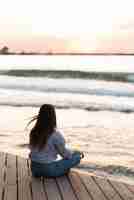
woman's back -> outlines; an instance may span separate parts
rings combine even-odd
[[[56,160],[58,158],[58,154],[60,154],[58,150],[59,150],[60,147],[64,147],[61,149],[64,149],[64,152],[62,152],[66,157],[69,156],[70,156],[71,152],[69,150],[65,149],[65,142],[64,137],[63,137],[61,132],[59,130],[55,130],[48,139],[47,143],[45,144],[44,149],[43,147],[40,151],[38,148],[34,148],[30,147],[31,153],[31,160],[36,162],[43,163],[49,163]]]

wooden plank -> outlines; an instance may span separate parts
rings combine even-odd
[[[3,194],[3,188],[0,184],[0,200],[2,200],[3,196],[2,198]]]
[[[94,176],[93,178],[97,183],[101,189],[105,194],[109,200],[122,200],[119,195],[113,188],[106,179],[102,178],[99,178]]]
[[[44,186],[43,183],[40,178],[37,178],[33,177],[31,171],[30,166],[31,162],[29,158],[27,161],[28,167],[28,174],[31,180],[31,188],[32,196],[32,200],[47,200],[47,198],[46,194],[44,190]]]
[[[11,186],[6,186],[5,189],[4,196],[4,200],[17,200],[17,189],[16,185],[9,185]]]
[[[31,168],[30,169],[31,161],[32,160],[28,159],[27,158],[28,170],[29,177],[32,177]]]
[[[4,200],[17,200],[17,183],[16,179],[17,181],[16,172],[16,156],[10,155],[12,154],[7,154],[7,164],[5,181],[5,185]]]
[[[63,200],[77,200],[76,196],[75,195],[71,185],[68,180],[66,176],[64,176],[56,178],[57,183],[60,189],[61,195]]]
[[[1,152],[0,153],[0,200],[2,199],[3,192],[4,180],[5,166],[5,160],[6,156],[5,153]]]
[[[123,183],[115,181],[109,180],[109,182],[115,190],[119,193],[120,197],[124,200],[133,200],[134,198],[134,194],[132,194],[129,190]]]
[[[78,175],[78,173],[74,172],[70,172],[69,175],[68,175],[71,182],[72,186],[74,189],[76,195],[79,200],[92,200],[91,197],[85,188],[85,187],[81,181],[81,180]]]
[[[94,200],[107,200],[106,196],[104,194],[100,189],[91,176],[84,173],[83,173],[81,174],[80,175],[80,176],[82,180],[82,181],[90,194]]]
[[[28,171],[27,159],[22,158],[18,156],[17,157],[17,165],[18,177],[18,181],[29,181],[30,179]]]
[[[32,177],[32,183],[31,181],[32,189],[32,196],[33,200],[47,200],[47,197],[44,191],[43,184],[41,180],[42,179]]]
[[[48,199],[49,200],[49,199],[52,200],[61,200],[61,196],[57,185],[55,179],[51,179],[45,178],[44,181],[44,185],[45,189]]]
[[[30,182],[30,180],[28,172],[27,160],[20,157],[17,157],[18,174],[18,200],[32,200]]]
[[[4,183],[4,179],[5,165],[5,160],[6,156],[5,153],[0,152],[0,184],[2,185]]]
[[[16,156],[9,154],[7,154],[7,162],[6,177],[6,181],[5,179],[6,184],[11,185],[16,185],[17,181],[16,172]]]

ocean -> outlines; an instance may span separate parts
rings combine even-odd
[[[58,122],[59,127],[64,130],[71,130],[67,137],[69,144],[75,143],[77,147],[80,146],[85,153],[90,165],[82,167],[88,170],[97,170],[112,174],[112,175],[134,179],[134,171],[133,164],[134,152],[133,148],[134,144],[133,124],[134,118],[134,56],[36,56],[20,56],[12,55],[4,56],[0,55],[0,104],[1,108],[9,107],[13,109],[18,108],[25,111],[28,109],[33,109],[38,110],[41,105],[45,103],[51,103],[55,105],[58,115],[64,116]],[[80,135],[84,129],[84,136]]]

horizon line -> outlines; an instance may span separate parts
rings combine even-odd
[[[134,53],[124,53],[126,52],[122,53],[113,53],[115,52],[109,53],[104,53],[106,52],[102,53],[65,53],[61,52],[55,53],[48,53],[50,52],[46,53],[32,52],[22,52],[18,53],[14,52],[10,52],[6,53],[0,53],[0,55],[51,55],[49,56],[58,55],[80,55],[78,56],[83,55],[83,56],[86,55],[134,55]]]

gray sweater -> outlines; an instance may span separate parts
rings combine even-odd
[[[49,138],[47,142],[47,143],[43,149],[39,151],[37,148],[34,148],[30,147],[30,159],[33,161],[40,163],[50,163],[57,160],[58,156],[59,155],[63,157],[65,159],[70,159],[72,157],[72,153],[71,150],[67,149],[65,145],[65,140],[61,132],[62,131],[57,130],[56,131],[52,133],[52,134]]]

